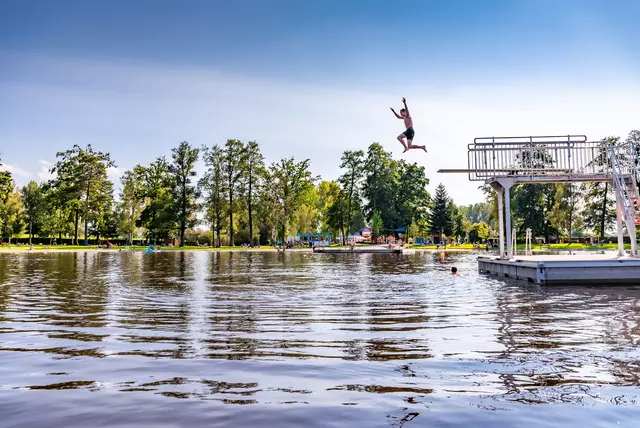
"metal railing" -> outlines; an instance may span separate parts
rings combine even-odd
[[[590,142],[585,135],[566,135],[562,136],[497,137],[475,138],[473,143],[468,145],[468,159],[469,179],[473,181],[483,181],[487,179],[505,176],[530,176],[539,175],[594,176],[612,173],[608,147],[600,142]]]

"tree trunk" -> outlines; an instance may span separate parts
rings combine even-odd
[[[88,223],[89,219],[88,218],[90,198],[91,181],[90,178],[87,182],[87,191],[85,204],[84,221],[85,230],[84,231],[84,244],[88,245]]]
[[[186,193],[186,183],[183,179],[182,188],[182,200],[181,207],[180,240],[180,247],[184,247],[184,240],[186,225],[187,208]]]
[[[33,237],[32,230],[32,222],[30,219],[29,226],[29,244],[31,247],[32,243],[32,235]]]
[[[231,186],[232,184],[230,180],[229,184],[230,188],[229,193],[229,245],[233,247],[234,246],[233,235],[233,204],[232,206],[233,200],[233,191],[231,190]]]
[[[75,216],[75,223],[74,238],[74,242],[72,242],[72,245],[78,245],[78,233],[79,213],[79,208],[76,207]]]
[[[251,170],[250,168],[249,175],[248,200],[248,211],[249,233],[249,243],[250,247],[253,247],[253,232],[252,209],[252,175],[253,175]]]
[[[605,234],[606,209],[607,204],[608,182],[605,182],[604,194],[603,201],[601,216],[600,229],[600,242],[604,242]]]

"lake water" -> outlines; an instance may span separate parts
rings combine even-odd
[[[410,255],[316,255],[308,253],[152,253],[0,253],[0,427],[9,427],[449,427],[638,427],[640,423],[640,287],[603,287],[541,288],[527,283],[507,283],[477,274],[474,254],[449,255],[443,264],[433,252]],[[452,265],[459,267],[459,277],[449,274]]]

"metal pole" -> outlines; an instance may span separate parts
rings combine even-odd
[[[623,212],[621,211],[624,209],[623,204],[620,197],[620,189],[615,189],[616,197],[616,208],[617,214],[616,218],[617,222],[617,228],[618,250],[618,256],[625,256],[624,249],[624,239],[622,219]]]
[[[505,201],[505,208],[506,224],[507,254],[507,258],[511,258],[513,255],[513,250],[511,238],[511,218],[510,195],[510,188],[511,184],[509,183],[508,185],[504,186],[505,196],[504,195]]]
[[[496,192],[497,196],[498,208],[498,214],[499,236],[499,257],[504,258],[505,251],[504,232],[504,218],[503,195],[503,190],[502,186],[498,183],[492,183],[492,186]]]

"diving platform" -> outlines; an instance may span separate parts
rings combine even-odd
[[[620,257],[614,254],[607,255],[558,255],[536,256],[517,256],[511,259],[502,259],[498,257],[486,257],[482,256],[478,258],[478,269],[480,273],[495,275],[501,278],[510,278],[545,285],[614,285],[621,284],[640,285],[640,259],[626,256]]]
[[[640,161],[638,148],[632,141],[621,144],[605,141],[589,141],[585,135],[566,135],[562,136],[494,137],[475,138],[473,143],[468,145],[468,164],[466,169],[440,169],[438,173],[468,173],[469,180],[483,182],[495,189],[498,205],[499,245],[499,257],[494,259],[484,257],[478,258],[479,270],[519,278],[525,278],[541,284],[578,282],[583,283],[592,281],[610,283],[630,281],[640,283],[640,263],[636,233],[636,225],[640,224],[640,192],[638,186]],[[515,231],[512,227],[511,210],[511,188],[515,185],[524,184],[579,183],[582,182],[603,182],[610,183],[615,192],[618,248],[616,259],[597,260],[592,258],[563,260],[554,256],[550,259],[515,258]],[[624,241],[625,228],[631,243],[630,258],[625,258]]]

